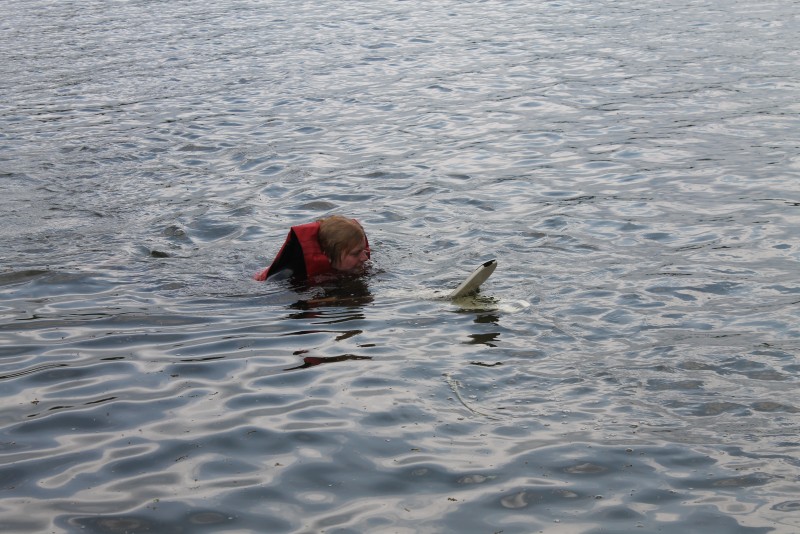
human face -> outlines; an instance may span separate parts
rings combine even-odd
[[[361,244],[343,253],[339,259],[339,261],[334,263],[333,266],[336,270],[347,272],[355,272],[363,269],[365,262],[370,258],[368,257],[369,251],[365,240]]]

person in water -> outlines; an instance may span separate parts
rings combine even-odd
[[[315,222],[291,227],[284,244],[270,266],[253,277],[259,281],[288,278],[303,279],[312,278],[322,274],[339,272],[348,273],[356,273],[363,270],[366,262],[371,257],[368,241],[362,226],[356,220],[337,215],[333,215]]]

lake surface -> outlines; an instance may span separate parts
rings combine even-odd
[[[800,5],[797,1],[436,1],[313,2],[295,1],[4,0],[0,6],[0,518],[3,533],[171,533],[402,533],[799,532],[800,518]],[[289,227],[333,213],[358,217],[368,232],[375,260],[367,277],[309,288],[251,281],[252,274],[270,264]],[[477,297],[453,303],[436,297],[492,256],[500,263]]]

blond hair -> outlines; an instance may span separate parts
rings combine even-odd
[[[320,224],[318,238],[322,250],[332,263],[338,263],[343,255],[348,252],[363,244],[366,239],[365,231],[357,221],[338,215],[334,215],[320,220]]]

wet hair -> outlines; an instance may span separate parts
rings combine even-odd
[[[320,220],[320,224],[318,237],[322,250],[332,263],[337,263],[345,253],[363,244],[366,238],[365,232],[361,226],[357,221],[338,215],[334,215]]]

